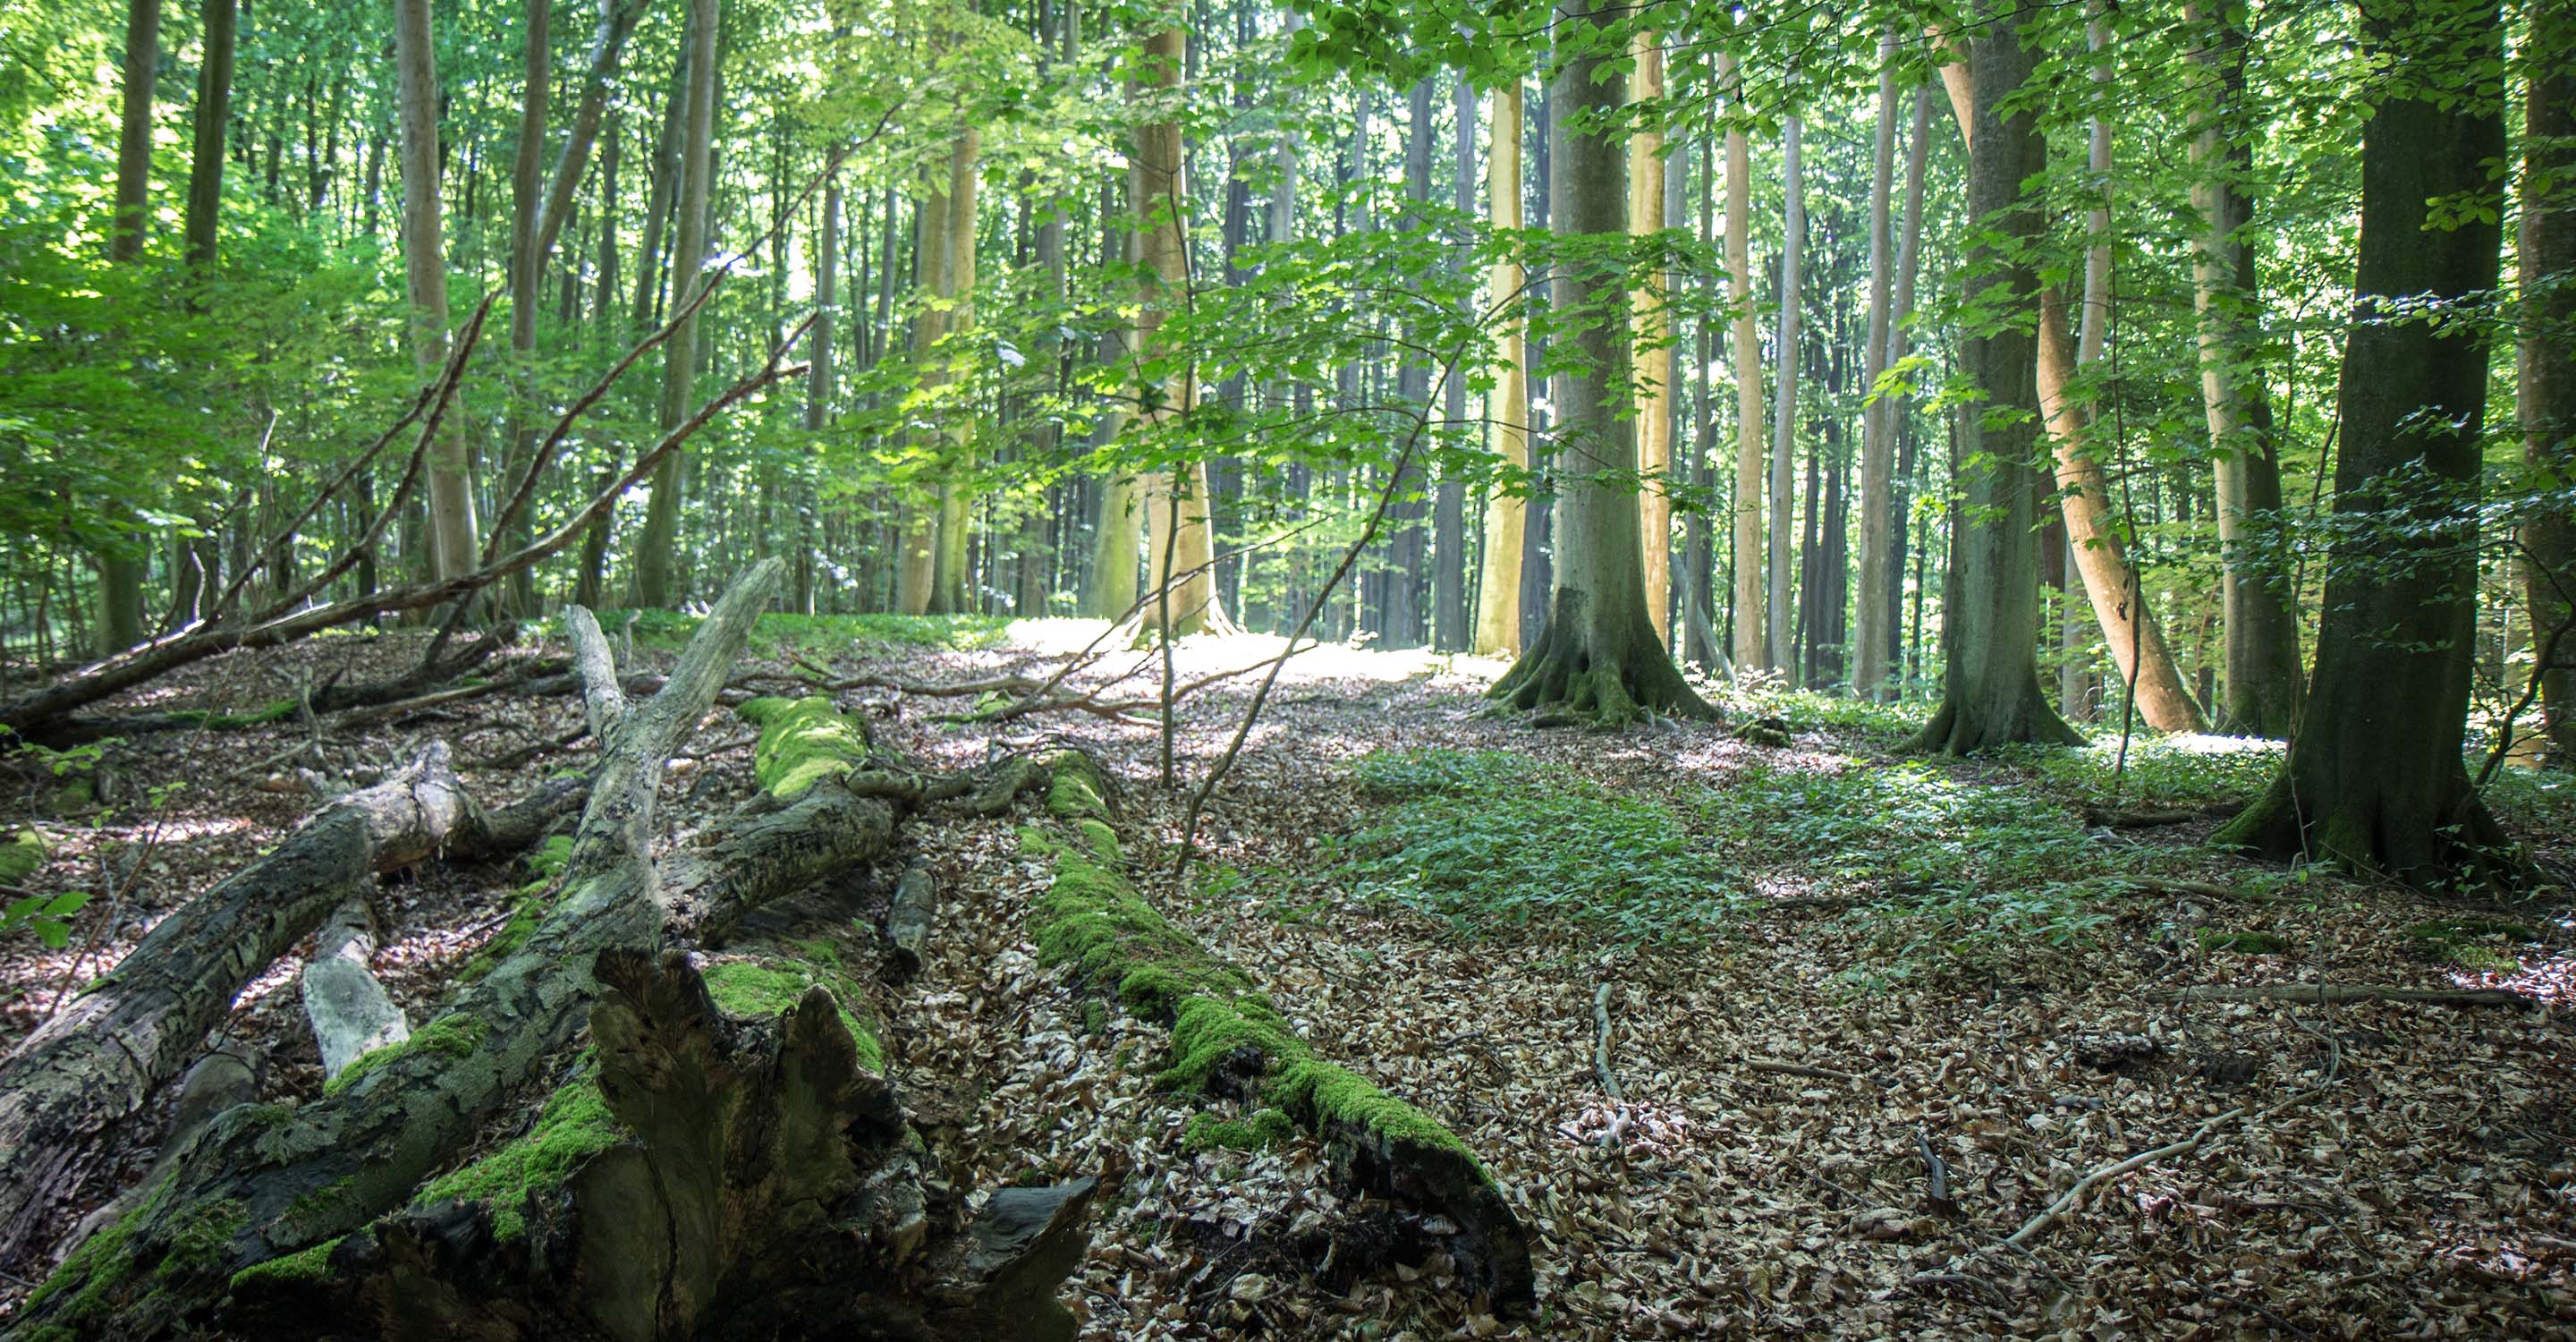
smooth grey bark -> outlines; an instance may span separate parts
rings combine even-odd
[[[705,261],[709,206],[713,188],[713,112],[721,0],[691,0],[685,109],[681,120],[680,188],[677,194],[675,240],[670,256],[670,303],[678,310],[696,290]],[[665,608],[679,596],[678,523],[682,488],[683,452],[666,455],[653,474],[643,528],[635,549],[636,601],[641,608]],[[688,416],[698,359],[698,313],[683,318],[666,341],[658,425],[666,432]]]
[[[1797,407],[1800,367],[1801,270],[1805,225],[1801,154],[1802,120],[1793,114],[1783,120],[1784,239],[1781,266],[1777,383],[1769,464],[1767,621],[1768,635],[1764,664],[1793,682],[1796,678],[1794,584],[1796,536],[1793,525]]]

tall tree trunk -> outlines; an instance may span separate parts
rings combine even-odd
[[[1466,547],[1463,487],[1453,472],[1443,472],[1435,507],[1435,553],[1433,643],[1436,652],[1459,652],[1469,647],[1466,601]],[[1453,206],[1463,217],[1475,208],[1477,96],[1463,75],[1454,85],[1453,120],[1455,135]],[[1453,428],[1463,430],[1466,411],[1466,388],[1463,370],[1453,370],[1444,384],[1444,415]],[[1473,303],[1471,298],[1462,300],[1462,316]]]
[[[968,125],[951,142],[945,216],[946,237],[939,250],[940,267],[935,290],[950,307],[940,329],[944,337],[972,327],[975,288],[981,129]],[[951,408],[949,461],[938,494],[937,534],[929,609],[934,614],[970,613],[967,549],[974,499],[957,481],[971,473],[974,424],[970,406],[962,403]],[[942,385],[955,381],[954,372],[943,372],[938,379]]]
[[[1520,593],[1527,515],[1526,472],[1529,466],[1526,328],[1518,315],[1525,275],[1514,248],[1496,261],[1489,280],[1490,302],[1511,308],[1500,333],[1501,367],[1486,404],[1494,452],[1511,476],[1490,490],[1486,501],[1484,548],[1474,649],[1482,655],[1518,655],[1521,650]],[[1510,77],[1492,96],[1488,214],[1498,234],[1522,228],[1522,173],[1523,87],[1518,77]]]
[[[217,257],[223,168],[229,127],[237,24],[236,0],[204,0],[201,16],[202,53],[194,112],[191,166],[184,224],[185,256],[191,268],[210,268]]]
[[[1797,666],[1794,646],[1796,634],[1793,579],[1795,561],[1794,500],[1797,395],[1803,355],[1799,330],[1801,314],[1801,268],[1805,226],[1801,155],[1802,120],[1794,114],[1785,118],[1783,149],[1784,226],[1778,335],[1775,347],[1779,361],[1769,464],[1768,667],[1795,681]]]
[[[1671,405],[1674,361],[1665,306],[1666,275],[1660,270],[1630,296],[1638,365],[1636,415],[1644,583],[1647,608],[1659,638],[1669,645],[1671,496],[1667,482],[1672,466]],[[1629,160],[1629,231],[1633,237],[1658,233],[1672,223],[1665,216],[1665,142],[1660,108],[1651,115],[1658,120],[1633,135]],[[1640,31],[1632,41],[1633,101],[1660,103],[1665,93],[1664,57],[1658,34]]]
[[[415,365],[424,379],[434,378],[447,359],[448,298],[440,197],[439,91],[431,0],[395,0],[397,74],[402,136],[401,162],[404,199],[402,242],[412,320],[411,342]],[[428,538],[431,576],[443,580],[471,572],[479,562],[475,508],[463,416],[451,416],[431,447],[428,462]]]
[[[1764,573],[1764,396],[1750,254],[1750,153],[1742,126],[1731,123],[1726,133],[1726,203],[1725,252],[1733,317],[1730,339],[1737,404],[1731,559],[1733,576],[1734,660],[1742,669],[1769,665]],[[1741,75],[1731,54],[1719,54],[1719,76],[1738,112],[1742,108]]]
[[[2566,502],[2576,483],[2576,282],[2576,20],[2563,5],[2533,7],[2526,105],[2524,198],[2518,250],[2519,288],[2525,308],[2518,377],[2526,464],[2536,480],[2551,482],[2555,497],[2528,511],[2520,526],[2522,566],[2536,656],[2546,655],[2554,638],[2555,659],[2536,665],[2546,761],[2559,768],[2576,767],[2576,509]]]
[[[2072,392],[2088,347],[2098,356],[2106,333],[2109,303],[2108,204],[2088,212],[2088,230],[2098,240],[2088,249],[2085,335],[2081,341],[2066,317],[2064,296],[2053,284],[2039,292],[2036,383],[2042,418],[2050,440],[2061,514],[2088,600],[2124,681],[2133,685],[2139,715],[2161,732],[2198,732],[2207,726],[2198,704],[2190,694],[2125,549],[2110,503],[2107,474],[2088,449],[2089,413]],[[1954,64],[1941,68],[1956,113],[1965,97],[1971,106],[1986,94],[1973,67]],[[2097,120],[2092,129],[2089,152],[2096,177],[2108,175],[2108,128]],[[1980,128],[1973,119],[1959,122],[1973,162]]]
[[[544,146],[551,89],[550,0],[528,0],[524,7],[522,107],[513,162],[511,249],[509,279],[512,406],[503,430],[506,467],[499,478],[499,489],[512,489],[534,446],[528,441],[535,391],[533,384],[538,310],[546,261],[538,243],[542,209]],[[513,617],[535,613],[534,572],[524,569],[507,579],[501,607]],[[528,532],[528,520],[523,516],[510,522],[508,540],[513,549]]]
[[[130,264],[140,260],[147,231],[155,85],[162,0],[129,0],[122,74],[122,96],[115,207],[108,248],[110,264]],[[133,646],[144,638],[143,586],[150,544],[130,510],[118,503],[110,514],[135,533],[117,537],[100,552],[101,601],[98,650],[103,657]]]
[[[927,613],[936,600],[940,509],[936,493],[903,500],[895,576],[895,610],[912,616]],[[943,182],[926,194],[914,213],[914,283],[934,298],[939,297],[947,267],[945,253],[952,235],[948,225],[950,198]],[[912,350],[924,391],[934,390],[946,380],[934,353],[947,328],[948,313],[943,304],[926,302],[913,320]]]
[[[2277,856],[2312,855],[2429,887],[2461,868],[2484,869],[2502,836],[2472,789],[2461,758],[2475,653],[2477,509],[2490,357],[2485,323],[2457,320],[2499,282],[2503,183],[2488,168],[2504,154],[2501,22],[2492,4],[2481,15],[2430,0],[2371,0],[2358,6],[2364,45],[2406,81],[2383,92],[2364,128],[2361,223],[2353,312],[2337,399],[2342,442],[2335,475],[2335,513],[2363,524],[2341,531],[2330,555],[2317,657],[2299,733],[2268,794],[2220,831],[2217,840]],[[2432,227],[2434,202],[2444,202],[2445,224]]]
[[[1579,465],[1563,479],[1556,507],[1557,583],[1548,624],[1530,651],[1493,687],[1492,695],[1523,709],[1540,708],[1598,722],[1623,722],[1650,710],[1713,718],[1716,713],[1689,688],[1658,638],[1645,606],[1638,508],[1621,479],[1636,463],[1632,418],[1622,412],[1631,345],[1625,325],[1595,318],[1570,336],[1581,366],[1560,377],[1555,460]],[[1551,153],[1556,232],[1597,245],[1627,232],[1625,138],[1616,124],[1628,82],[1599,38],[1610,10],[1607,0],[1565,0],[1559,11],[1563,47],[1554,81]],[[1624,288],[1620,267],[1578,263],[1560,269],[1552,298],[1569,311],[1594,312]]]
[[[1213,539],[1208,516],[1209,482],[1202,458],[1176,468],[1154,472],[1144,479],[1143,510],[1148,530],[1148,570],[1156,576],[1157,598],[1145,614],[1149,629],[1169,629],[1174,636],[1232,629],[1218,602],[1212,569]],[[1137,340],[1149,364],[1164,353],[1157,334],[1165,315],[1183,304],[1191,280],[1187,253],[1188,191],[1183,138],[1177,120],[1141,124],[1136,131],[1135,209],[1142,235],[1142,263],[1151,276],[1139,314]],[[1186,31],[1176,27],[1156,33],[1144,43],[1142,81],[1165,92],[1178,86],[1187,50]],[[1161,425],[1194,409],[1199,387],[1195,367],[1186,367],[1158,389],[1140,389],[1139,400],[1151,403],[1146,417]]]
[[[1960,467],[1962,504],[1953,535],[1952,591],[1942,630],[1946,663],[1943,703],[1914,744],[1956,754],[2012,742],[2074,743],[2080,739],[2053,710],[2037,679],[2036,643],[2040,618],[2036,524],[2045,485],[2036,459],[2037,359],[2030,331],[1991,315],[2029,311],[2039,297],[2031,253],[2046,219],[2024,188],[2045,166],[2045,147],[2031,108],[2004,109],[2032,75],[2036,59],[2020,38],[2031,13],[2024,0],[2002,0],[1985,8],[1969,45],[1973,90],[1969,204],[1977,232],[1966,262],[1971,309],[1988,314],[1988,326],[1965,339],[1962,359],[1984,402],[1961,413],[1954,461],[1973,464]]]
[[[712,142],[720,0],[691,0],[687,81],[674,247],[670,259],[670,300],[676,312],[698,288],[705,255],[714,170]],[[683,479],[683,452],[673,452],[658,463],[652,479],[645,521],[635,549],[636,605],[645,608],[669,608],[679,596],[678,525]],[[679,322],[665,343],[659,424],[666,433],[689,415],[698,356],[696,313]]]
[[[1869,293],[1862,380],[1863,410],[1858,550],[1860,627],[1853,659],[1852,690],[1860,698],[1881,698],[1890,655],[1885,622],[1877,615],[1885,606],[1891,570],[1886,557],[1892,534],[1890,514],[1897,401],[1877,394],[1878,383],[1891,363],[1893,327],[1893,181],[1898,92],[1895,77],[1896,44],[1892,35],[1882,39],[1869,223]]]
[[[2302,688],[2297,619],[2288,589],[2288,555],[2278,511],[2283,503],[2276,428],[2254,342],[2260,312],[2254,250],[2246,244],[2251,222],[2251,128],[2243,124],[2248,34],[2232,0],[2217,0],[2218,14],[2213,23],[2203,4],[2186,5],[2186,22],[2209,23],[2194,59],[2217,85],[2209,103],[2196,108],[2191,154],[2198,173],[2192,195],[2205,229],[2192,256],[2201,382],[2214,459],[2217,514],[2224,566],[2222,602],[2226,671],[2219,721],[2226,732],[2286,738],[2295,727]]]

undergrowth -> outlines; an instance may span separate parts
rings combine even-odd
[[[1559,922],[1631,941],[1693,941],[1713,934],[1729,923],[1741,897],[1741,883],[1730,866],[1663,803],[1611,795],[1585,780],[1505,752],[1409,751],[1374,753],[1356,768],[1364,794],[1398,799],[1338,842],[1338,872],[1361,898],[1384,900],[1449,919],[1466,931]]]
[[[908,615],[887,613],[811,616],[771,612],[760,615],[745,645],[749,656],[772,659],[791,652],[829,658],[857,642],[970,651],[991,649],[1007,642],[1007,617],[976,615]],[[620,638],[630,614],[634,617],[632,636],[637,647],[676,652],[693,635],[702,617],[692,614],[661,610],[599,611],[598,622],[612,640]]]
[[[2184,808],[2247,801],[2259,796],[2282,765],[2284,744],[2273,740],[2205,735],[2137,735],[2128,740],[2124,764],[2118,732],[2104,731],[2085,747],[2011,746],[1996,749],[1995,756],[2031,769],[2041,787],[2073,804]]]

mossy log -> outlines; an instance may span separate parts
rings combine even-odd
[[[681,1337],[696,1336],[1070,1337],[1052,1292],[1082,1248],[1075,1224],[1088,1187],[1064,1192],[1047,1217],[1020,1206],[1003,1226],[959,1226],[929,1214],[909,1248],[850,1233],[875,1217],[902,1240],[902,1205],[947,1206],[875,1070],[883,1052],[833,941],[752,941],[704,969],[653,958],[656,941],[701,930],[696,911],[755,912],[840,864],[882,855],[901,810],[929,798],[981,805],[1046,778],[1027,761],[942,778],[871,768],[817,782],[790,802],[766,788],[706,847],[647,862],[660,763],[704,714],[775,569],[765,564],[720,603],[660,695],[631,711],[614,690],[588,701],[610,747],[555,890],[535,896],[531,929],[404,1044],[363,1055],[302,1108],[249,1107],[222,1118],[178,1171],[33,1296],[14,1337],[160,1337],[206,1322],[297,1336]],[[528,1135],[426,1183],[524,1095],[553,1079],[554,1091]],[[834,1142],[865,1144],[870,1159],[815,1160]],[[594,621],[577,610],[571,622],[581,643],[602,642]],[[586,1022],[595,1047],[573,1048]]]
[[[397,1047],[367,1055],[341,1074],[322,1098],[300,1107],[246,1106],[219,1117],[189,1158],[134,1216],[94,1238],[33,1295],[9,1337],[161,1337],[220,1298],[233,1274],[345,1235],[407,1202],[417,1186],[500,1114],[585,1024],[594,994],[591,966],[602,950],[651,950],[665,920],[651,854],[657,788],[667,759],[709,709],[780,569],[767,560],[736,582],[699,629],[662,691],[630,712],[614,687],[603,698],[614,717],[555,903],[517,950],[460,993],[447,1012]],[[577,607],[570,612],[576,642],[605,644],[594,619]],[[318,905],[315,922],[338,903],[336,896]]]
[[[1020,833],[1023,854],[1052,864],[1054,879],[1037,904],[1034,930],[1042,962],[1072,967],[1080,983],[1172,1025],[1174,1060],[1161,1079],[1170,1087],[1258,1103],[1245,1131],[1260,1134],[1276,1126],[1263,1110],[1276,1110],[1315,1135],[1324,1144],[1339,1185],[1407,1203],[1446,1220],[1447,1229],[1425,1234],[1444,1241],[1466,1280],[1502,1314],[1522,1312],[1535,1301],[1527,1232],[1468,1146],[1439,1122],[1350,1070],[1317,1057],[1256,984],[1160,915],[1125,876],[1118,838],[1106,821],[1107,778],[1086,758],[1068,753],[1055,759],[1048,808],[1062,828],[1029,826]]]
[[[206,892],[154,927],[127,957],[0,1060],[0,1262],[18,1262],[57,1201],[77,1188],[93,1166],[101,1134],[137,1113],[151,1094],[189,1065],[244,986],[350,899],[364,899],[377,872],[415,864],[439,852],[471,857],[525,846],[580,794],[551,788],[524,803],[487,814],[470,802],[452,768],[446,744],[434,742],[390,778],[327,804],[269,855]]]
[[[388,1338],[609,1339],[625,1342],[708,1337],[964,1340],[1070,1339],[1074,1320],[1054,1296],[1088,1242],[1079,1222],[1092,1185],[1000,1191],[976,1220],[938,1186],[934,1162],[834,993],[812,986],[778,1007],[763,1000],[741,1011],[682,955],[608,951],[596,963],[602,994],[591,1015],[596,1069],[565,1088],[529,1137],[483,1162],[496,1167],[468,1198],[432,1197],[323,1253],[239,1275],[222,1322],[288,1338],[358,1331]]]

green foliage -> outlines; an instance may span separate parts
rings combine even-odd
[[[2159,807],[2194,807],[2249,800],[2261,795],[2283,762],[2283,743],[2273,740],[2202,735],[2140,735],[2128,743],[2124,768],[2118,736],[2107,734],[2084,747],[2009,746],[1992,753],[2031,769],[2043,787],[2077,805],[2117,805]]]
[[[862,644],[972,651],[1002,646],[1007,640],[1008,618],[982,615],[915,615],[872,613],[821,616],[763,612],[746,642],[748,655],[772,659],[795,655],[829,659]],[[632,617],[632,635],[636,647],[675,652],[685,646],[703,618],[692,613],[644,609],[601,611],[596,616],[604,631],[616,638]]]
[[[2097,883],[2126,869],[2119,851],[2096,844],[2066,812],[2022,789],[1962,781],[1927,761],[1814,770],[1755,763],[1706,796],[1701,816],[1749,858],[1786,865],[1827,891],[1875,890],[1880,898],[1866,913],[1881,929],[1882,962],[1853,968],[1848,976],[1862,982],[1904,978],[1950,961],[1979,962],[2025,945],[2068,946],[2089,939],[2110,921],[2110,892]]]
[[[1504,762],[1513,756],[1425,752],[1417,756],[1388,754],[1365,764],[1382,787],[1424,788],[1367,819],[1338,844],[1343,855],[1337,874],[1362,898],[1386,900],[1450,919],[1470,932],[1543,924],[1578,928],[1628,941],[1693,941],[1716,934],[1730,922],[1744,887],[1733,866],[1661,802],[1609,796],[1572,775]],[[1518,774],[1506,790],[1491,781]]]
[[[1541,766],[1525,755],[1497,750],[1466,751],[1431,748],[1372,751],[1356,762],[1352,774],[1363,796],[1383,800],[1432,795],[1473,795],[1524,783],[1543,771]]]
[[[2460,915],[2434,919],[2411,926],[2404,933],[2411,950],[2420,957],[2472,972],[2511,973],[2520,971],[2521,961],[2514,948],[2540,939],[2540,932],[2530,925],[2510,919],[2483,915]]]
[[[1930,716],[1931,704],[1921,701],[1882,702],[1807,690],[1773,690],[1755,694],[1725,695],[1730,716],[1745,720],[1768,716],[1780,718],[1793,733],[1823,730],[1898,742],[1918,733]]]

